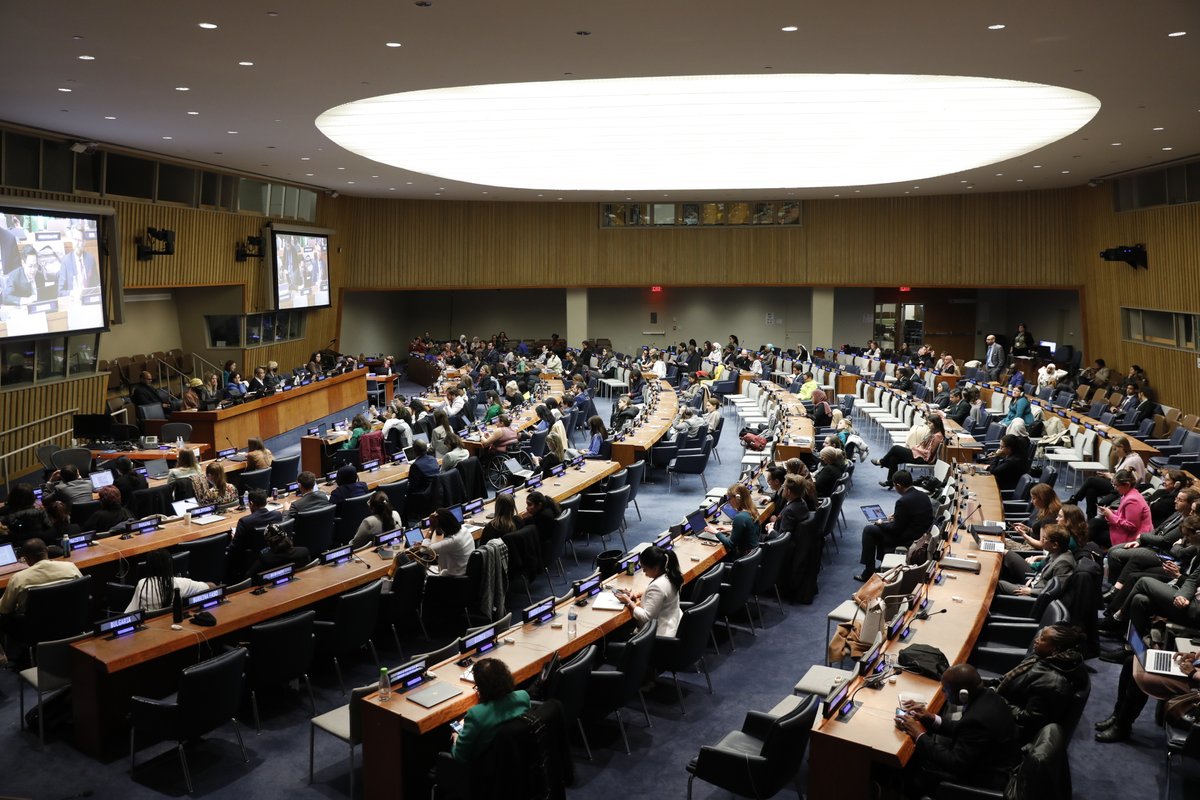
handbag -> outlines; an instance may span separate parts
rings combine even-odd
[[[552,699],[560,677],[561,663],[559,653],[555,650],[552,656],[543,666],[538,676],[530,687],[529,694],[531,699],[540,701]]]
[[[1177,727],[1185,728],[1195,725],[1200,719],[1200,690],[1191,690],[1171,698],[1166,701],[1164,712],[1166,722]]]
[[[852,598],[861,610],[867,610],[873,600],[880,600],[885,585],[893,581],[898,574],[897,567],[883,573],[873,573],[860,589],[853,594]]]

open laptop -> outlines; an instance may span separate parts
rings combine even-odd
[[[169,466],[166,459],[153,459],[155,460],[146,461],[143,465],[146,470],[146,476],[148,480],[161,479],[167,477],[169,470]]]
[[[1186,677],[1175,660],[1176,652],[1157,649],[1147,649],[1144,640],[1131,623],[1127,632],[1127,641],[1145,671],[1150,674],[1167,675],[1178,677]]]
[[[969,532],[979,550],[985,552],[1004,553],[1007,549],[1003,541],[987,540],[982,539],[976,525],[972,525],[968,529]],[[1004,533],[1002,529],[996,533]]]
[[[706,509],[702,508],[694,511],[686,517],[686,522],[688,531],[695,534],[701,541],[718,542],[719,540],[715,534],[710,532],[705,531],[706,520]]]
[[[13,564],[17,562],[17,557],[12,544],[7,543],[0,545],[0,567],[5,567]]]
[[[880,505],[870,505],[860,507],[860,508],[869,522],[873,523],[887,520],[889,516]]]

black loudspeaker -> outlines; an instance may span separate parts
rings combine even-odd
[[[1148,269],[1147,253],[1143,243],[1131,246],[1123,246],[1107,249],[1100,252],[1100,259],[1107,261],[1116,261],[1126,263],[1132,268],[1136,269],[1139,267]]]

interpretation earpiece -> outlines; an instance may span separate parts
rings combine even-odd
[[[968,690],[962,688],[958,693],[958,704],[964,706],[968,703],[970,695]]]

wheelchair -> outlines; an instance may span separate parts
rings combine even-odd
[[[522,482],[534,473],[535,465],[530,453],[513,445],[505,452],[492,452],[482,457],[485,478],[492,490],[499,490],[511,485],[515,485]]]

